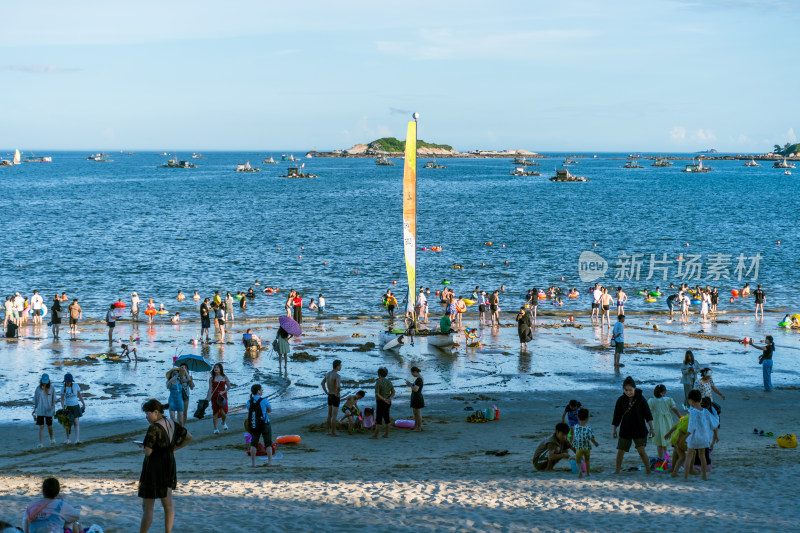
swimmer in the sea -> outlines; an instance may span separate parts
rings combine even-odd
[[[197,290],[195,290],[193,295],[193,299],[194,301],[198,301],[201,299],[200,295],[199,295]]]
[[[257,279],[254,282],[254,286],[259,286],[261,285]]]
[[[178,312],[177,311],[173,317],[171,317],[171,323],[175,324],[179,324],[180,322],[180,313]]]
[[[176,298],[177,301],[181,301],[185,300],[186,297],[185,296],[182,292],[183,291],[179,290],[177,295]]]

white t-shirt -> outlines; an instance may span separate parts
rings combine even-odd
[[[417,305],[421,307],[425,306],[427,302],[427,298],[425,297],[424,293],[418,293],[417,300]]]
[[[37,294],[36,294],[32,296],[31,301],[31,305],[34,310],[38,310],[41,309],[43,303],[43,299],[41,295]]]
[[[132,296],[131,298],[131,302],[132,310],[138,310],[141,300],[138,296]]]
[[[14,299],[14,305],[16,309],[18,312],[22,312],[24,309],[24,301],[22,297],[17,295]]]
[[[73,382],[70,386],[64,385],[64,406],[78,406],[79,404],[78,394],[80,390],[78,384]]]
[[[593,291],[593,295],[594,303],[599,303],[602,295],[602,292],[598,289],[596,289]]]
[[[325,301],[324,297],[319,296],[321,297],[319,297],[318,305],[320,308],[325,307]]]

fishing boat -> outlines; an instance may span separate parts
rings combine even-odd
[[[652,165],[654,167],[672,167],[673,163],[670,161],[665,159],[659,158],[657,158]]]
[[[179,160],[176,158],[172,159],[169,159],[167,163],[159,166],[162,168],[197,168],[197,165],[196,165],[184,160]]]
[[[536,162],[532,159],[528,160],[523,156],[517,156],[514,160],[514,164],[518,166],[540,166],[540,164]]]
[[[436,159],[434,157],[433,161],[427,161],[423,168],[428,169],[443,169],[447,167],[444,165],[440,165],[436,163]]]
[[[747,167],[758,167],[762,166],[758,163],[752,158],[750,158],[752,159],[744,163],[744,166]]]
[[[237,164],[237,168],[234,170],[237,172],[259,172],[262,170],[259,168],[252,168],[248,160],[245,164]]]
[[[796,168],[795,164],[787,162],[786,158],[785,158],[781,161],[776,161],[773,166],[773,168],[792,169]]]
[[[627,161],[625,165],[621,168],[631,169],[634,169],[643,168],[643,166],[639,165],[637,160],[633,160]]]
[[[566,166],[572,164],[578,164],[578,161],[577,161],[571,157],[567,157],[562,164],[562,166]]]
[[[108,159],[108,154],[100,153],[96,154],[92,154],[87,157],[87,160],[89,160],[97,162],[112,162],[112,160]]]
[[[277,164],[278,162],[274,160],[275,159],[271,156],[267,159],[266,157],[262,162],[262,164]]]
[[[687,173],[706,173],[713,169],[712,168],[703,166],[702,160],[698,160],[698,163],[687,164],[685,168],[682,172]]]
[[[0,166],[5,167],[9,167],[20,164],[21,160],[21,155],[18,149],[16,149],[12,160],[6,160],[4,159],[0,160]]]
[[[589,180],[587,178],[579,176],[575,176],[570,173],[568,169],[556,169],[556,176],[551,177],[549,181],[558,182],[586,182]]]
[[[510,175],[515,176],[539,176],[542,174],[537,171],[530,171],[525,169],[525,167],[514,167],[516,168],[510,171]]]
[[[9,167],[14,166],[14,164],[11,160],[1,159],[0,160],[0,167]]]
[[[283,175],[279,175],[279,177],[290,178],[315,178],[319,177],[315,174],[305,173],[301,172],[304,165],[301,165],[301,167],[290,167],[287,169],[287,173]]]
[[[377,157],[375,162],[377,167],[378,166],[394,166],[394,163],[388,159],[385,155],[382,154]]]
[[[50,156],[40,156],[30,155],[32,156],[27,156],[24,160],[24,162],[52,162],[52,157]]]
[[[281,159],[283,161],[291,161],[293,162],[298,160],[291,154],[287,156],[286,154],[282,154]]]
[[[192,159],[205,159],[205,157],[200,153],[193,153],[192,155]]]
[[[784,175],[788,176],[792,175],[791,171],[787,169],[784,171]]]

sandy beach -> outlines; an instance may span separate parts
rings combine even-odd
[[[779,434],[796,431],[800,421],[795,407],[800,399],[797,387],[766,393],[751,389],[728,389],[718,447],[713,453],[714,469],[706,483],[693,476],[687,484],[657,471],[648,477],[642,470],[613,475],[615,443],[611,438],[610,419],[617,393],[610,391],[577,391],[541,394],[427,395],[424,431],[420,434],[393,428],[389,439],[369,440],[366,433],[331,438],[324,435],[324,405],[286,416],[276,404],[272,423],[274,435],[301,434],[302,443],[278,447],[283,456],[273,467],[250,468],[244,449],[241,410],[230,417],[230,432],[211,436],[209,419],[188,423],[196,441],[177,453],[179,486],[176,492],[176,531],[211,531],[214,523],[225,530],[349,531],[362,526],[378,531],[511,531],[694,530],[699,526],[730,531],[775,531],[794,528],[796,498],[792,487],[799,473],[797,450],[778,449],[774,439],[752,435],[755,426]],[[6,424],[1,431],[8,436],[0,461],[3,519],[15,519],[37,494],[42,476],[55,475],[62,480],[64,498],[82,507],[84,524],[98,523],[108,531],[134,531],[142,514],[135,490],[143,455],[131,441],[143,437],[147,425],[142,415],[141,420],[87,426],[83,446],[27,450],[33,428]],[[593,477],[579,480],[563,461],[553,473],[534,472],[530,462],[535,445],[550,435],[568,397],[575,397],[590,409],[599,447],[592,452]],[[465,407],[482,408],[495,405],[500,409],[500,420],[482,424],[467,423]],[[410,417],[407,391],[398,391],[392,416]],[[163,530],[163,515],[157,506],[153,531]],[[623,468],[639,466],[633,454],[627,454]],[[505,456],[486,455],[493,450],[509,450]]]

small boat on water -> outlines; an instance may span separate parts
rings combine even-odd
[[[385,155],[379,155],[376,159],[376,166],[394,166],[394,163],[388,159]]]
[[[0,160],[0,166],[5,167],[9,167],[20,164],[21,160],[21,156],[20,151],[16,149],[12,160],[6,160],[4,159]]]
[[[103,153],[99,153],[97,154],[93,154],[87,157],[87,160],[91,160],[97,162],[112,162],[112,160],[108,159],[108,154]]]
[[[259,172],[262,170],[259,168],[252,168],[248,160],[245,164],[237,164],[237,168],[234,170],[237,172]]]
[[[516,168],[510,171],[510,175],[515,176],[539,176],[542,174],[537,171],[530,171],[525,169],[525,167],[514,167]]]
[[[529,160],[524,157],[517,156],[514,160],[514,164],[517,166],[540,166],[540,164],[536,162],[532,159]]]
[[[267,159],[266,157],[262,162],[262,164],[277,164],[278,162],[274,160],[275,159],[271,156]]]
[[[556,176],[551,177],[549,181],[558,182],[587,182],[588,180],[586,177],[575,176],[570,173],[568,169],[556,169]]]
[[[434,157],[433,161],[427,161],[423,168],[430,169],[442,169],[446,168],[446,166],[437,164],[435,159]]]
[[[24,162],[52,162],[52,157],[50,156],[40,156],[30,155],[32,156],[27,156],[24,160]]]
[[[283,175],[279,175],[279,177],[288,178],[317,178],[318,176],[314,174],[307,173],[303,173],[301,168],[294,166],[296,167],[290,167],[287,169],[287,173]]]
[[[788,176],[792,175],[791,171],[787,169],[787,170],[784,171],[784,175]]]
[[[192,159],[205,159],[205,157],[200,153],[193,153],[192,155]]]
[[[697,163],[687,164],[685,168],[682,172],[687,173],[705,173],[710,172],[713,168],[703,166],[702,160],[699,160]]]
[[[562,166],[566,166],[572,164],[578,164],[578,161],[569,157],[567,157],[562,164]]]
[[[281,159],[283,161],[297,161],[297,159],[291,154],[287,156],[286,154],[282,154]]]
[[[674,164],[670,161],[665,159],[657,158],[652,165],[654,167],[672,167],[673,165]]]
[[[625,165],[621,168],[631,169],[634,169],[643,168],[643,166],[639,165],[637,160],[633,160],[627,161]]]
[[[752,158],[750,158],[752,159],[744,163],[744,166],[747,167],[758,167],[762,166],[758,163]]]
[[[786,158],[785,158],[781,161],[776,161],[773,166],[773,168],[792,169],[796,168],[795,164],[787,162]]]
[[[197,165],[196,165],[184,160],[179,160],[176,158],[172,159],[169,159],[167,163],[159,166],[159,168],[197,168]]]

